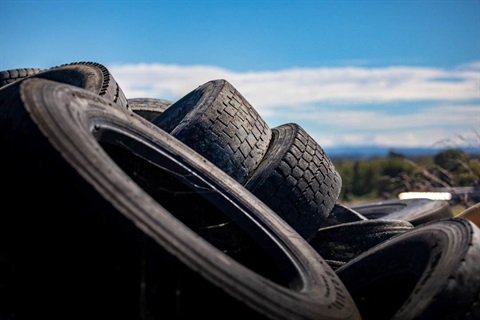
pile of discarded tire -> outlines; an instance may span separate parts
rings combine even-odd
[[[7,319],[223,319],[480,319],[480,230],[473,218],[453,217],[447,202],[424,199],[383,201],[348,207],[338,202],[342,181],[332,162],[318,143],[299,124],[289,123],[271,128],[239,91],[226,80],[212,80],[199,86],[177,101],[143,97],[127,98],[113,76],[101,63],[75,62],[44,69],[30,68],[0,71],[0,129],[1,165],[0,190],[3,204],[0,217],[0,319]]]

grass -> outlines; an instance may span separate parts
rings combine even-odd
[[[454,216],[456,216],[468,208],[463,205],[453,205],[452,207],[451,205],[452,211]]]

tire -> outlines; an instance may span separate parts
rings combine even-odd
[[[91,91],[125,108],[128,108],[128,102],[122,90],[106,67],[101,64],[93,62],[74,62],[53,67],[33,74],[28,77],[42,78],[72,85]],[[25,78],[18,80],[23,81]]]
[[[229,313],[254,315],[260,319],[361,319],[349,294],[335,273],[317,253],[287,224],[236,181],[196,152],[150,122],[85,89],[49,80],[33,78],[22,82],[17,92],[9,92],[8,103],[0,103],[0,147],[11,157],[0,157],[2,167],[12,169],[1,172],[0,188],[5,198],[5,209],[14,204],[14,210],[0,214],[0,245],[16,266],[14,297],[18,319],[41,318],[48,315],[48,319],[88,319],[138,319],[138,308],[144,314],[140,282],[142,277],[143,235],[166,255],[182,264],[221,292],[220,301],[229,303],[220,308],[215,296],[200,294],[195,298],[210,307],[207,311],[183,309],[189,317],[225,318],[225,306]],[[216,239],[222,244],[229,241],[229,233],[224,237],[215,237],[216,233],[208,241],[195,231],[206,233],[219,227],[210,224],[213,220],[202,213],[209,214],[217,213],[246,234],[262,253],[244,261],[256,265],[257,257],[264,262],[272,261],[282,280],[273,281],[234,259],[214,245]],[[203,198],[211,206],[202,211],[173,212],[166,209],[177,195]],[[174,178],[188,188],[190,193],[164,190]],[[170,176],[166,181],[155,181],[150,174]],[[163,304],[168,315],[173,305]],[[165,281],[176,275],[164,274]],[[20,196],[29,201],[15,201]],[[177,202],[182,205],[184,197]]]
[[[213,80],[200,86],[173,104],[164,112],[152,122],[202,155],[240,183],[243,184],[257,167],[267,151],[271,138],[271,131],[268,125],[246,99],[227,80]]]
[[[375,220],[365,220],[343,223],[327,227],[320,228],[315,235],[309,242],[312,246],[322,257],[328,261],[347,262],[360,254],[381,243],[393,237],[412,229],[413,225],[411,223],[401,220],[393,220],[377,219]],[[338,265],[334,264],[332,268],[336,269]]]
[[[415,226],[434,220],[449,218],[453,217],[453,213],[447,201],[434,200],[428,199],[390,199],[390,200],[370,202],[356,205],[352,205],[349,207],[369,219],[398,219],[407,221],[411,223]]]
[[[37,68],[20,68],[16,69],[12,69],[8,70],[0,71],[0,88],[6,85],[34,74],[36,74],[42,71],[43,71],[43,69]]]
[[[356,222],[368,220],[368,219],[359,213],[354,210],[339,203],[336,203],[328,216],[325,220],[320,227],[321,228],[338,225],[351,222]]]
[[[480,229],[469,220],[451,218],[428,222],[390,239],[361,254],[336,270],[337,273],[353,296],[360,311],[363,319],[421,320],[440,319],[480,319],[480,263]]]
[[[146,119],[151,121],[157,117],[165,111],[169,107],[174,103],[168,100],[155,98],[128,98],[128,104],[132,111]]]
[[[269,150],[264,159],[245,186],[249,190],[292,226],[305,239],[310,239],[327,218],[335,204],[341,189],[341,178],[331,161],[321,147],[302,127],[294,123],[288,123],[272,129],[273,138]]]

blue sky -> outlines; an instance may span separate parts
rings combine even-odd
[[[23,68],[49,68],[60,64],[81,61],[93,61],[105,65],[120,85],[128,98],[146,97],[176,100],[207,81],[223,78],[232,83],[259,112],[271,127],[290,122],[298,123],[324,147],[351,145],[408,146],[444,146],[466,144],[480,147],[480,0],[468,1],[361,1],[227,1],[16,1],[0,0],[0,70]]]

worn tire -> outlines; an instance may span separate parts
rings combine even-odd
[[[430,221],[435,220],[453,217],[453,213],[447,201],[443,201],[427,199],[389,199],[391,200],[369,202],[350,206],[351,209],[354,210],[369,219],[398,219],[407,221],[416,226]]]
[[[328,261],[347,262],[360,254],[381,243],[395,236],[410,230],[414,227],[411,223],[401,220],[394,220],[376,219],[374,220],[363,220],[343,223],[326,227],[320,228],[314,236],[309,242],[312,246],[322,257]]]
[[[19,68],[15,69],[11,69],[2,71],[0,71],[0,88],[6,85],[32,75],[39,73],[39,72],[43,71],[43,69],[37,68]]]
[[[155,98],[130,98],[126,100],[128,100],[128,104],[131,110],[142,117],[150,121],[151,121],[157,117],[161,114],[169,107],[174,103],[168,100]]]
[[[75,63],[64,64],[40,71],[30,75],[28,78],[42,78],[72,85],[91,91],[125,108],[128,108],[128,102],[122,90],[119,85],[106,67],[101,64],[94,62],[73,62]],[[16,82],[25,80],[27,77],[19,79]]]
[[[340,203],[336,203],[330,212],[330,213],[323,223],[321,224],[320,228],[338,225],[351,222],[356,222],[368,220],[368,219],[359,213],[352,209]]]
[[[318,143],[299,125],[295,123],[288,123],[272,129],[273,138],[268,152],[245,186],[249,190],[285,220],[307,240],[312,237],[327,218],[335,204],[341,189],[341,178],[331,161]]]
[[[9,91],[8,103],[0,103],[0,148],[10,156],[0,158],[1,168],[10,168],[1,172],[0,189],[4,198],[3,206],[15,205],[15,210],[2,212],[0,216],[0,247],[15,264],[13,306],[20,319],[41,318],[68,319],[138,319],[139,297],[143,243],[140,236],[145,235],[167,254],[223,293],[218,297],[200,293],[196,298],[208,307],[201,310],[185,310],[188,317],[224,318],[226,306],[229,313],[264,319],[361,319],[349,294],[335,273],[303,238],[240,184],[196,152],[150,122],[85,89],[49,80],[33,78],[22,82],[17,91]],[[204,212],[221,214],[246,233],[263,253],[248,261],[256,265],[256,257],[265,262],[271,259],[282,281],[273,281],[238,262],[206,240],[191,228],[172,212],[166,209],[157,195],[163,193],[161,181],[154,181],[150,174],[160,172],[169,174],[189,188],[191,196],[201,196],[213,209]],[[196,211],[183,213],[187,219],[202,220]],[[28,197],[28,201],[15,201],[19,197]],[[172,189],[169,199],[178,195]],[[174,306],[165,304],[166,311]],[[8,92],[0,89],[0,96]],[[166,280],[173,275],[165,273]]]
[[[247,180],[260,163],[267,151],[271,138],[271,130],[267,124],[253,107],[241,94],[238,90],[225,80],[212,80],[200,86],[173,104],[164,112],[156,118],[152,122],[202,155],[229,175],[242,184]]]
[[[337,273],[352,295],[360,310],[363,319],[419,320],[442,319],[480,319],[480,313],[480,243],[480,229],[469,220],[451,218],[432,221],[418,226],[386,241],[361,254],[336,270]]]

